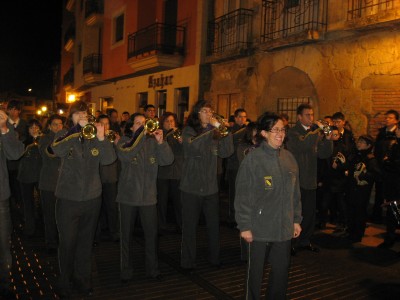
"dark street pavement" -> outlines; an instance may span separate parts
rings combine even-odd
[[[226,199],[222,198],[221,203],[221,245],[222,267],[217,269],[208,264],[206,258],[207,247],[205,226],[201,224],[198,235],[198,267],[193,273],[187,273],[179,267],[180,249],[180,235],[173,232],[161,235],[159,239],[159,265],[165,280],[160,282],[145,277],[144,264],[144,242],[140,230],[135,231],[132,249],[134,256],[133,264],[136,270],[133,280],[123,287],[119,278],[119,244],[112,241],[101,240],[94,249],[93,262],[93,277],[94,295],[87,299],[239,299],[243,299],[244,292],[245,264],[240,261],[240,250],[237,230],[229,227],[225,224]],[[297,253],[292,259],[290,270],[289,287],[287,295],[288,299],[400,299],[400,255],[400,241],[391,249],[380,249],[375,247],[383,240],[383,226],[370,224],[365,237],[361,243],[353,244],[344,239],[332,235],[335,226],[329,224],[327,230],[315,232],[314,244],[321,248],[320,254],[307,251]],[[27,239],[22,236],[21,230],[22,226],[14,216],[15,227],[12,240],[12,252],[14,260],[12,271],[12,284],[17,299],[57,299],[54,290],[58,269],[56,255],[49,255],[44,245],[43,233],[39,231],[38,235],[33,238]],[[75,293],[71,299],[85,299],[80,295]],[[267,273],[263,283],[263,296],[265,292]]]

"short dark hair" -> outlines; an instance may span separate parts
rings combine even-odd
[[[18,100],[10,100],[7,105],[7,110],[15,108],[14,109],[21,111],[23,106],[22,102]]]
[[[341,112],[337,112],[332,115],[332,120],[337,120],[339,119],[344,121],[345,119],[345,117],[343,113]]]
[[[375,141],[373,137],[370,135],[362,135],[357,139],[361,139],[363,140],[369,145],[374,146]]]
[[[52,121],[57,119],[62,121],[63,123],[63,117],[61,117],[61,116],[57,114],[52,114],[54,115],[51,115],[47,121],[46,125],[49,126],[52,122]]]
[[[242,108],[239,108],[235,110],[234,115],[236,118],[239,114],[240,113],[244,113],[242,112],[246,113],[246,110]]]
[[[110,122],[109,116],[105,114],[102,114],[98,116],[97,120],[98,122],[103,119],[108,119]]]
[[[123,115],[126,114],[130,115],[131,114],[127,111],[125,111],[121,114]]]
[[[116,109],[112,108],[107,110],[107,115],[110,116],[111,116],[111,114],[115,112],[115,113],[119,113],[118,112]]]
[[[157,108],[152,104],[148,104],[144,107],[144,111],[146,111],[150,108],[155,108],[153,109]]]
[[[289,115],[286,113],[281,113],[280,116],[282,119],[289,121]]]
[[[302,114],[304,110],[309,109],[313,109],[313,107],[308,103],[304,103],[300,104],[297,108],[296,113],[297,115],[301,115]]]
[[[38,126],[41,130],[42,128],[41,123],[36,119],[32,119],[28,121],[27,127],[29,128],[33,126],[34,125]]]
[[[392,114],[395,116],[396,120],[399,120],[399,114],[397,110],[390,109],[392,110],[388,110],[385,114],[385,115]]]
[[[165,119],[169,117],[170,116],[172,116],[174,119],[176,127],[177,125],[178,127],[178,122],[177,115],[175,113],[171,112],[164,112],[160,119],[160,127],[162,128],[164,127],[164,123]]]

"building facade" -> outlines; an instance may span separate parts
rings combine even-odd
[[[227,117],[237,108],[244,107],[252,121],[265,110],[288,113],[293,124],[296,120],[295,109],[301,102],[309,102],[314,106],[317,119],[341,110],[352,126],[356,135],[367,133],[374,135],[384,119],[384,112],[389,109],[400,109],[400,53],[399,48],[400,0],[146,0],[103,0],[67,0],[65,5],[62,61],[60,65],[61,83],[58,100],[64,102],[73,94],[92,103],[94,109],[116,108],[120,111],[138,111],[147,103],[156,105],[159,115],[166,110],[176,112],[181,122],[194,102],[201,98],[212,100],[217,112]]]

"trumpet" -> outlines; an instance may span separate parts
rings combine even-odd
[[[180,129],[178,128],[174,130],[172,134],[174,138],[174,139],[178,140],[181,139],[182,133]]]
[[[82,127],[81,132],[81,137],[88,140],[95,138],[97,133],[97,129],[95,125],[94,124],[96,119],[95,118],[93,115],[89,115],[88,118],[88,124]]]
[[[159,121],[157,119],[149,118],[145,121],[144,129],[149,133],[152,133],[158,129],[159,127]]]
[[[346,161],[346,159],[344,155],[340,152],[339,151],[333,159],[335,161],[333,162],[340,163],[344,164]]]
[[[117,133],[113,130],[107,130],[105,134],[105,137],[112,143],[114,143],[115,139],[116,139]]]
[[[216,119],[218,121],[219,125],[218,124],[217,128],[221,136],[223,137],[227,136],[229,132],[227,127],[224,125],[225,121],[219,114],[213,113],[212,118]]]
[[[357,184],[358,185],[362,186],[364,185],[368,185],[368,182],[364,180],[360,180],[359,177],[361,173],[366,173],[366,165],[362,162],[358,162],[355,168],[354,175],[355,180],[356,178]]]
[[[299,139],[303,141],[304,140],[310,135],[319,133],[321,130],[325,135],[329,135],[330,134],[332,130],[329,124],[329,123],[324,120],[318,120],[317,122],[321,124],[314,124],[319,127],[311,131],[307,132],[308,133],[303,136],[300,136]]]

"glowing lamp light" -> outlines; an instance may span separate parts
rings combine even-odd
[[[44,113],[45,112],[47,111],[47,107],[46,106],[42,106],[41,109]]]
[[[76,101],[76,95],[75,94],[71,94],[69,95],[68,96],[67,101],[71,103]]]
[[[60,115],[64,114],[64,111],[62,109],[58,109],[60,110],[58,111]]]
[[[37,115],[41,115],[42,114],[42,110],[37,110],[36,114],[37,112]]]

